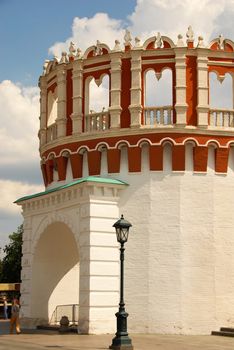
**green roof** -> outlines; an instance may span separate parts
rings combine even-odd
[[[128,185],[128,184],[120,180],[115,179],[111,178],[104,178],[96,176],[87,176],[89,177],[79,179],[70,183],[56,187],[56,188],[49,189],[45,191],[30,195],[22,197],[16,200],[14,203],[19,203],[19,202],[34,198],[41,196],[58,191],[64,189],[68,188],[77,184],[83,183],[86,182],[93,182],[106,184],[119,185]]]

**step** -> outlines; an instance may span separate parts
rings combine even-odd
[[[234,332],[222,331],[213,331],[212,330],[211,335],[219,336],[234,337]]]
[[[222,327],[221,326],[220,331],[229,332],[233,332],[234,334],[234,328],[226,327]]]
[[[60,328],[60,326],[58,325],[41,325],[37,326],[37,329],[40,330],[52,331],[56,331],[58,332]],[[69,332],[73,333],[77,333],[77,325],[73,325],[75,326],[70,326],[69,328]]]

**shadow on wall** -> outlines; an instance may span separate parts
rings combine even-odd
[[[33,265],[32,288],[31,304],[31,318],[39,318],[49,322],[51,316],[57,305],[79,304],[79,255],[75,239],[69,228],[63,223],[58,222],[49,225],[41,236],[35,250]]]

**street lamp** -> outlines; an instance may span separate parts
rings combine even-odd
[[[123,215],[121,215],[121,218],[112,226],[115,227],[117,239],[121,246],[120,247],[120,294],[119,311],[115,314],[117,318],[117,331],[114,338],[112,339],[112,343],[109,347],[109,349],[120,350],[133,350],[132,342],[128,335],[127,328],[127,320],[128,314],[125,310],[124,295],[124,253],[125,249],[123,244],[126,243],[128,239],[129,229],[132,225],[128,221],[124,219]]]

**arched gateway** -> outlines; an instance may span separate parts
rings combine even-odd
[[[121,213],[133,224],[126,252],[126,301],[130,316],[128,322],[130,332],[159,333],[207,334],[216,327],[234,325],[234,153],[234,109],[209,106],[212,80],[208,78],[214,71],[220,84],[227,76],[234,80],[234,44],[230,39],[216,38],[206,47],[201,36],[196,43],[190,26],[185,44],[180,34],[176,44],[166,36],[157,35],[148,39],[142,45],[138,37],[133,46],[129,32],[125,37],[124,50],[117,39],[113,50],[99,42],[85,51],[84,55],[71,44],[69,55],[63,52],[61,60],[46,61],[43,74],[40,78],[41,104],[39,139],[40,143],[41,167],[45,185],[45,192],[19,199],[17,203],[23,207],[24,227],[22,269],[22,308],[23,322],[31,326],[49,321],[57,305],[79,304],[79,330],[84,333],[114,333],[119,293],[119,253],[114,231],[112,226]],[[90,100],[90,81],[101,87],[105,76],[109,82],[109,107],[98,102],[95,108],[94,91]],[[160,80],[169,69],[170,80],[161,85]],[[149,70],[156,78],[146,84],[146,77]],[[170,104],[151,105],[161,97]]]

